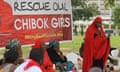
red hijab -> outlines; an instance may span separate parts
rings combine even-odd
[[[33,60],[31,58],[30,61],[25,67],[24,70],[26,70],[33,66],[38,66],[40,69],[40,64],[39,64]],[[46,43],[45,42],[43,38],[41,38],[37,40],[36,41],[33,47],[33,48],[38,49],[36,48],[41,48],[42,44]]]
[[[83,72],[88,72],[91,67],[92,67],[93,61],[93,57],[96,59],[103,59],[103,68],[107,60],[109,52],[110,47],[110,43],[108,39],[106,37],[102,27],[102,24],[100,26],[101,36],[97,34],[97,35],[94,39],[94,35],[98,30],[96,26],[96,22],[101,22],[102,23],[102,18],[100,17],[96,17],[96,18],[93,23],[89,26],[86,32],[85,39],[84,49],[83,62]]]
[[[53,67],[53,63],[51,61],[45,48],[44,49],[44,54],[43,63],[44,64],[40,65],[40,69],[41,68],[43,72],[54,72]],[[45,38],[40,38],[42,39],[38,39],[35,43],[33,47],[34,48],[41,48],[41,47],[45,42]],[[48,67],[48,69],[45,68]]]
[[[45,42],[44,38],[41,38],[37,40],[36,41],[33,47],[34,48],[41,48],[42,44],[46,43]]]

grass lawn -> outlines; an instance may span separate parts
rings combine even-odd
[[[61,49],[65,54],[71,52],[73,52],[78,53],[79,47],[80,49],[81,44],[83,41],[83,37],[79,36],[73,36],[73,41],[72,42],[68,42],[62,43],[60,45]],[[120,42],[119,44],[120,39],[120,36],[111,36],[111,47],[120,48]],[[22,50],[25,57],[28,56],[29,52],[31,48],[31,46],[26,46],[22,47]],[[5,50],[0,50],[0,55],[2,55],[4,51]]]
[[[73,52],[80,53],[78,51],[80,47],[82,42],[83,42],[83,37],[79,36],[74,36],[73,38],[73,42],[61,43],[61,48],[63,51],[68,53],[69,52]],[[120,36],[111,36],[110,40],[111,46],[111,47],[118,48],[120,49],[120,42],[119,44],[120,40]]]

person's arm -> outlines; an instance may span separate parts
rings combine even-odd
[[[19,59],[19,63],[20,65],[23,61],[24,63],[23,55],[21,47],[17,48],[16,49],[19,55],[18,61]]]
[[[60,50],[58,53],[58,54],[60,57],[62,61],[67,61],[67,59]]]
[[[19,55],[19,57],[21,57],[22,59],[23,55],[22,50],[20,46],[18,49],[17,47],[17,51]]]
[[[109,41],[111,34],[109,32],[107,38],[108,40]]]
[[[14,70],[15,70],[17,66],[16,65],[12,65],[9,71],[10,72],[14,72]]]

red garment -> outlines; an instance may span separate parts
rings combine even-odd
[[[43,72],[54,72],[53,68],[53,64],[50,59],[46,50],[44,50],[44,62],[40,67],[42,68]]]
[[[77,72],[77,70],[75,69],[73,69],[72,72]]]
[[[100,27],[101,35],[101,36],[97,34],[96,38],[94,38],[94,35],[98,30],[96,26],[96,22],[102,22],[102,18],[101,17],[97,17],[94,21],[88,28],[86,32],[85,41],[84,48],[83,63],[83,72],[88,72],[91,67],[92,67],[93,61],[93,57],[96,59],[103,59],[103,67],[104,67],[107,60],[110,48],[110,43],[108,39],[106,37],[102,27],[102,23]]]
[[[54,72],[53,67],[53,63],[51,61],[45,48],[44,48],[43,52],[44,50],[44,55],[43,64],[41,65],[40,66],[43,72]],[[42,38],[36,41],[34,46],[32,47],[35,48],[41,48],[41,45],[45,43],[45,42],[44,38]]]
[[[45,42],[44,38],[41,38],[37,40],[36,41],[33,47],[34,48],[41,48],[41,45],[45,43]]]

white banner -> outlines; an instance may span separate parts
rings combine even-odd
[[[72,14],[71,1],[69,0],[6,0],[6,2],[7,2],[11,5],[13,12],[12,10],[13,14],[14,15],[21,15],[36,14]]]

